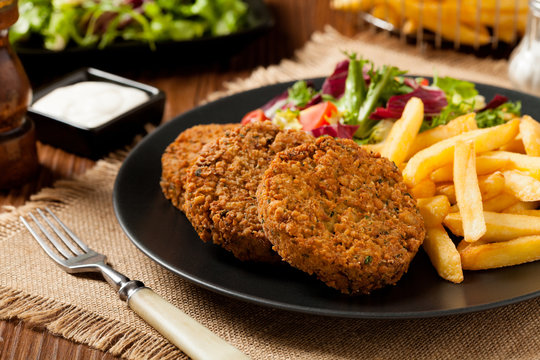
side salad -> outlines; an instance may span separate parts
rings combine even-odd
[[[501,124],[515,116],[520,116],[521,108],[520,102],[512,102],[502,95],[497,95],[488,102],[478,92],[473,83],[448,77],[439,77],[435,74],[431,82],[425,78],[414,78],[405,76],[406,72],[392,66],[375,67],[371,61],[359,58],[354,54],[348,54],[348,58],[337,65],[333,73],[325,79],[320,90],[315,89],[313,83],[302,80],[296,82],[284,92],[278,95],[260,108],[252,111],[244,116],[242,123],[270,120],[282,129],[302,129],[311,133],[316,137],[324,135],[352,139],[360,144],[373,144],[381,142],[386,138],[394,122],[400,118],[407,102],[413,97],[419,98],[424,103],[424,118],[421,128],[421,132],[445,124],[451,120],[467,113],[475,112],[478,128],[485,128]]]
[[[154,50],[156,42],[171,40],[187,40],[207,35],[216,36],[231,34],[248,26],[249,19],[248,6],[243,0],[19,0],[19,19],[10,30],[10,42],[16,46],[31,41],[42,44],[43,48],[54,51],[60,51],[71,45],[90,48],[104,48],[117,41],[139,41],[147,44]]]

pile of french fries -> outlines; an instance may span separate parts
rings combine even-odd
[[[505,124],[478,130],[474,112],[451,120],[448,124],[418,133],[424,117],[423,102],[414,96],[408,102],[401,118],[395,122],[388,136],[382,143],[364,146],[370,150],[379,152],[392,161],[402,170],[403,179],[416,199],[426,227],[426,236],[423,247],[441,278],[457,283],[464,281],[463,270],[474,270],[489,269],[520,264],[540,259],[540,191],[540,124],[529,116],[511,118]],[[457,239],[461,239],[456,246],[448,231]]]
[[[399,29],[407,34],[415,34],[419,27],[440,34],[442,38],[468,45],[485,45],[491,42],[494,35],[499,39],[511,44],[525,32],[528,8],[528,0],[486,0],[480,1],[438,0],[332,0],[330,5],[333,9],[349,11],[362,11],[392,24],[395,29]]]

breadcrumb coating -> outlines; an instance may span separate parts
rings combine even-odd
[[[189,128],[178,135],[172,143],[168,145],[161,158],[162,168],[162,174],[160,184],[162,191],[166,198],[170,200],[175,207],[183,211],[184,195],[184,186],[188,168],[193,164],[202,148],[208,143],[212,142],[223,135],[228,131],[240,127],[240,124],[210,124],[206,125],[199,125]]]
[[[317,139],[315,143],[305,144],[279,153],[265,172],[257,193],[259,217],[268,240],[273,244],[273,248],[282,258],[293,266],[310,274],[314,274],[327,285],[348,294],[365,293],[396,283],[408,269],[410,263],[423,241],[425,235],[424,222],[417,209],[415,199],[409,194],[398,169],[393,163],[377,154],[365,151],[352,141],[324,136]]]
[[[225,135],[203,149],[195,163],[189,170],[185,187],[185,211],[186,215],[203,241],[211,241],[224,247],[241,260],[272,262],[281,260],[267,240],[258,218],[256,192],[264,172],[276,154],[281,151],[313,140],[312,136],[302,131],[294,130],[281,131],[271,121],[249,123],[234,131],[227,132]]]

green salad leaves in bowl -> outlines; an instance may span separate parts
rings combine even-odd
[[[175,41],[183,41],[208,37],[224,36],[245,30],[253,26],[253,21],[249,1],[237,0],[19,0],[19,8],[20,16],[17,22],[10,30],[10,40],[16,48],[31,43],[49,51],[61,51],[69,47],[103,49],[115,44],[129,42],[145,44],[153,51],[160,42]]]

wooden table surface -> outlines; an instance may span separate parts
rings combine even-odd
[[[247,77],[257,66],[266,66],[277,63],[284,58],[291,58],[296,50],[308,41],[313,32],[323,29],[327,23],[345,35],[353,35],[359,28],[353,15],[329,10],[329,0],[265,0],[275,19],[275,26],[271,30],[252,42],[228,59],[210,60],[195,65],[160,68],[142,68],[136,71],[118,72],[118,74],[158,87],[166,93],[167,99],[163,123],[196,106],[209,94],[223,88],[223,83],[240,77]],[[57,337],[42,329],[33,329],[20,320],[0,321],[0,360],[26,359],[116,359],[109,354]],[[38,176],[31,182],[19,188],[0,191],[0,206],[5,205],[20,206],[42,188],[52,185],[55,180],[74,176],[83,173],[94,165],[94,161],[71,154],[57,148],[38,143],[38,154],[41,166]],[[41,78],[29,76],[34,88],[41,86]]]

